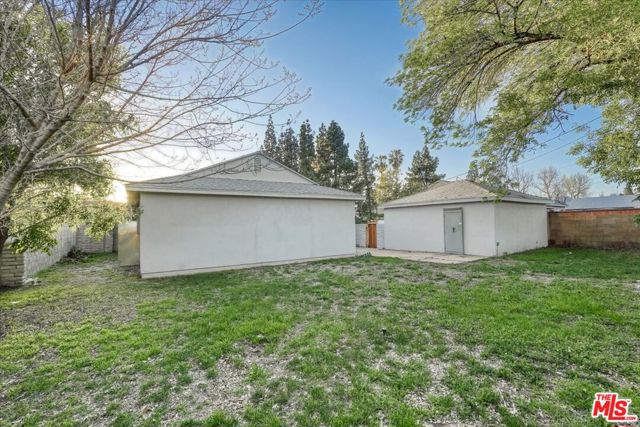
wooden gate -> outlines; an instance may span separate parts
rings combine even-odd
[[[367,247],[370,248],[377,248],[377,223],[375,222],[369,222],[367,225]]]

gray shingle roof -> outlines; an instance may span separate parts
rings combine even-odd
[[[204,177],[186,181],[174,183],[170,182],[164,183],[157,180],[147,183],[132,184],[127,187],[130,191],[153,192],[192,193],[217,194],[237,194],[273,196],[281,196],[321,198],[329,198],[353,200],[361,200],[362,196],[355,193],[314,184],[238,179],[210,177]]]
[[[263,153],[257,152],[181,175],[154,179],[142,182],[128,184],[126,187],[128,191],[139,192],[184,193],[220,195],[240,195],[264,197],[305,198],[337,199],[348,200],[362,200],[363,196],[348,191],[322,186],[314,182],[270,158]],[[289,170],[293,174],[298,175],[303,178],[306,182],[289,182],[253,179],[229,178],[225,167],[227,163],[242,159],[251,159],[256,156],[261,156],[278,165],[279,169]]]
[[[611,195],[611,196],[593,197],[589,197],[573,199],[569,199],[565,202],[566,206],[565,210],[579,210],[602,209],[613,209],[636,208],[640,208],[640,202],[637,195]]]
[[[515,191],[507,191],[505,195],[502,192],[468,180],[460,180],[458,181],[440,181],[433,184],[425,191],[395,200],[384,204],[383,208],[389,208],[405,206],[416,206],[430,204],[442,204],[475,201],[492,201],[499,200],[539,204],[557,204],[548,199]]]

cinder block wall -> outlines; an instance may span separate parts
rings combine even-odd
[[[550,212],[548,217],[549,221],[549,244],[557,246],[567,246],[601,248],[640,248],[640,227],[634,221],[635,217],[640,214],[640,209],[622,209],[616,210],[570,211]]]
[[[27,252],[23,254],[23,261],[24,267],[23,276],[25,279],[33,276],[38,272],[54,264],[67,255],[74,245],[76,240],[76,231],[66,226],[62,226],[58,233],[57,240],[58,241],[57,245],[50,250],[49,253],[39,252]]]
[[[24,280],[24,254],[15,254],[11,252],[6,245],[2,252],[0,260],[0,286],[13,287],[22,285]]]
[[[15,254],[10,251],[7,246],[3,249],[0,260],[0,286],[9,287],[21,286],[27,278],[32,277],[40,271],[54,264],[66,256],[73,247],[88,253],[112,252],[117,250],[117,239],[112,231],[101,240],[94,241],[84,234],[85,225],[76,230],[64,225],[58,232],[57,240],[58,244],[47,253],[41,252],[27,252],[23,254]]]
[[[75,246],[77,249],[87,253],[98,253],[113,252],[117,250],[114,244],[114,232],[112,231],[106,235],[102,240],[94,240],[85,234],[86,225],[83,225],[77,228]]]

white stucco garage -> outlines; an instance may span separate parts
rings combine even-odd
[[[425,191],[384,204],[384,233],[385,249],[454,253],[484,256],[495,256],[547,246],[548,238],[547,225],[547,206],[555,203],[550,200],[514,191],[510,191],[504,194],[471,181],[462,180],[458,181],[440,181],[434,184]]]
[[[140,212],[138,223],[140,270],[142,277],[158,277],[273,264],[278,264],[355,255],[355,201],[362,199],[361,195],[319,185],[261,153],[253,153],[248,155],[180,176],[152,180],[127,186],[131,203],[139,204]]]

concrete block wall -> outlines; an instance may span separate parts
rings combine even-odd
[[[0,262],[0,285],[10,287],[21,286],[24,281],[24,254],[14,254],[6,245],[2,250]]]
[[[74,246],[76,239],[76,231],[67,226],[63,226],[59,231],[57,237],[58,244],[50,250],[49,253],[41,252],[27,252],[23,254],[23,261],[24,267],[23,276],[25,279],[33,276],[40,271],[54,264],[67,255]]]
[[[114,236],[118,235],[112,231],[108,233],[105,237],[99,240],[94,240],[85,234],[86,225],[83,225],[77,228],[76,236],[75,247],[82,252],[91,253],[101,253],[118,251],[116,246],[117,236],[114,241]]]
[[[98,241],[92,241],[84,232],[85,226],[74,229],[64,225],[59,231],[57,237],[57,245],[50,249],[49,253],[39,252],[28,252],[21,254],[14,254],[7,245],[3,248],[0,259],[0,286],[9,287],[21,286],[26,280],[34,276],[40,271],[56,263],[68,254],[71,249],[75,247],[82,251],[90,253],[111,252],[117,249],[117,237],[114,241],[114,233],[112,232],[104,238]]]
[[[601,248],[640,248],[640,227],[635,222],[635,217],[640,215],[640,209],[621,209],[616,210],[568,211],[550,212],[548,216],[549,224],[549,244],[557,246],[567,246]]]

